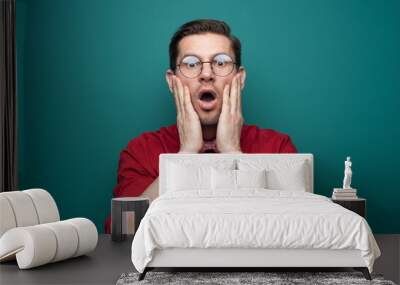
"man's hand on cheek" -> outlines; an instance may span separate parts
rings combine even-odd
[[[173,83],[173,91],[177,112],[177,126],[179,134],[180,142],[180,153],[197,153],[201,150],[203,146],[203,142],[202,131],[200,121],[198,116],[191,102],[190,92],[187,86],[183,86],[179,78],[175,76],[172,77]]]
[[[217,130],[216,141],[217,146],[218,150],[222,153],[241,153],[240,142],[241,131],[243,124],[243,119],[241,107],[241,93],[240,74],[236,74],[230,85],[226,85],[224,89],[223,95],[223,99],[222,110],[219,118]]]

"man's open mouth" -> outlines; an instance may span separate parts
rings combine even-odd
[[[207,112],[215,109],[217,105],[217,93],[213,90],[206,90],[208,89],[200,91],[200,92],[198,96],[198,101],[199,107],[203,110]]]
[[[210,102],[216,99],[216,94],[212,91],[205,91],[201,93],[199,97],[200,100],[206,102]]]

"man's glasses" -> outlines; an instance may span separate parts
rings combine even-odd
[[[192,55],[184,57],[181,61],[177,66],[182,74],[183,75],[188,78],[194,78],[200,75],[202,71],[204,63],[210,63],[213,72],[216,76],[220,76],[222,77],[227,76],[232,73],[236,62],[233,61],[231,57],[225,54],[218,54],[210,61],[202,61],[197,57]]]

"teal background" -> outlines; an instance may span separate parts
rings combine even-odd
[[[330,196],[333,187],[341,186],[345,156],[350,155],[353,161],[353,187],[358,188],[360,196],[367,198],[368,222],[376,233],[400,233],[398,176],[400,130],[399,126],[400,84],[400,1],[333,0],[283,1],[171,1],[39,0],[31,1],[17,0],[17,18],[20,188],[42,187],[51,192],[57,202],[63,219],[79,216],[89,217],[103,232],[103,221],[110,211],[110,200],[116,179],[119,154],[129,140],[145,131],[157,129],[175,122],[174,102],[168,90],[164,76],[168,63],[168,43],[173,32],[184,22],[197,18],[215,18],[227,21],[243,45],[243,64],[247,69],[247,79],[243,99],[243,110],[246,123],[274,129],[289,134],[300,152],[315,154],[315,193]]]

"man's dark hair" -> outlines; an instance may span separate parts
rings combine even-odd
[[[177,30],[171,39],[169,46],[170,65],[170,69],[175,72],[176,68],[176,61],[178,54],[178,45],[180,41],[185,37],[191,35],[209,33],[213,33],[223,35],[227,37],[231,41],[231,45],[235,55],[236,66],[238,69],[241,65],[241,45],[240,40],[231,34],[230,28],[228,24],[222,21],[210,19],[197,19],[184,24]]]

